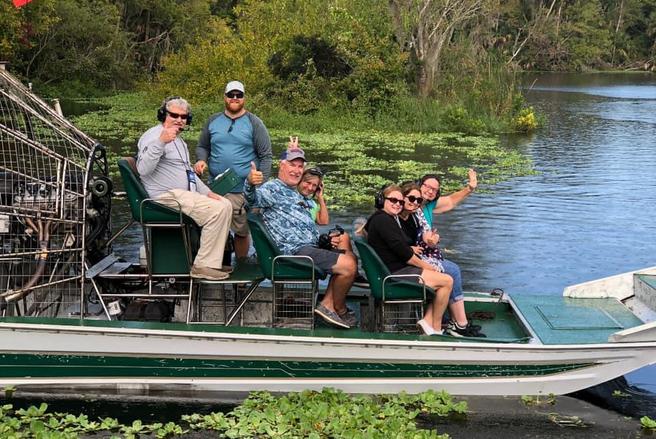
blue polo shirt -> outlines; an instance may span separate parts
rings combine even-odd
[[[241,181],[233,187],[230,192],[242,192],[245,179],[250,170],[250,162],[253,161],[264,176],[265,180],[270,177],[272,159],[271,142],[267,129],[258,117],[248,111],[237,119],[232,119],[223,112],[212,114],[201,131],[196,151],[197,159],[208,162],[210,173],[210,178],[212,179],[229,168],[233,169]]]
[[[241,192],[243,187],[244,181],[250,171],[250,164],[253,160],[259,168],[259,159],[253,146],[253,128],[249,118],[245,114],[235,119],[231,119],[223,113],[211,121],[208,127],[211,148],[208,165],[211,180],[231,167],[240,178],[240,183],[230,191]]]

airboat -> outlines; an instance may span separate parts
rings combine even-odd
[[[656,362],[656,266],[565,288],[562,296],[467,293],[467,309],[488,338],[427,337],[413,331],[428,292],[422,286],[391,278],[363,240],[356,242],[371,288],[354,290],[349,299],[362,325],[347,331],[319,327],[312,314],[325,275],[306,261],[281,256],[256,217],[249,218],[258,259],[257,263],[237,263],[228,281],[202,282],[189,277],[189,262],[193,256],[197,229],[187,218],[148,199],[128,158],[119,162],[122,181],[111,181],[105,148],[80,131],[6,71],[0,72],[0,386],[26,391],[75,392],[79,394],[210,395],[257,390],[282,392],[331,387],[354,393],[387,393],[444,390],[457,395],[518,395],[563,394],[593,386]],[[144,230],[144,256],[142,261],[126,261],[112,252],[113,240],[134,221]],[[126,225],[112,236],[111,215],[113,192],[121,184],[127,194]]]

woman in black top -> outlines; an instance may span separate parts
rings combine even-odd
[[[368,242],[388,268],[392,274],[415,274],[420,275],[427,286],[436,290],[436,297],[432,304],[428,306],[425,317],[416,323],[426,335],[442,334],[441,324],[443,314],[447,306],[453,282],[451,277],[438,271],[431,265],[418,257],[411,246],[411,242],[401,228],[398,215],[402,211],[404,199],[400,188],[395,185],[387,186],[382,192],[383,200],[383,207],[375,212],[369,219],[365,227]]]

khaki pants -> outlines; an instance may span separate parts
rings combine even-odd
[[[232,215],[232,205],[227,199],[215,200],[195,192],[177,189],[172,189],[156,198],[157,202],[177,210],[179,209],[185,214],[193,219],[201,228],[200,246],[193,265],[221,270],[225,245],[228,236]]]

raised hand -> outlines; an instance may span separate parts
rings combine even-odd
[[[298,138],[298,136],[289,136],[289,140],[287,150],[298,149],[299,149]]]
[[[180,126],[175,125],[167,127],[164,127],[161,132],[159,138],[163,143],[169,143],[176,139],[179,133],[182,129]]]
[[[248,181],[251,185],[258,185],[262,184],[264,179],[262,171],[258,171],[256,166],[254,162],[251,162],[251,168],[249,173],[247,177]]]
[[[478,184],[477,179],[477,174],[475,170],[470,168],[468,171],[468,179],[469,177],[468,185],[472,191],[476,189]]]

